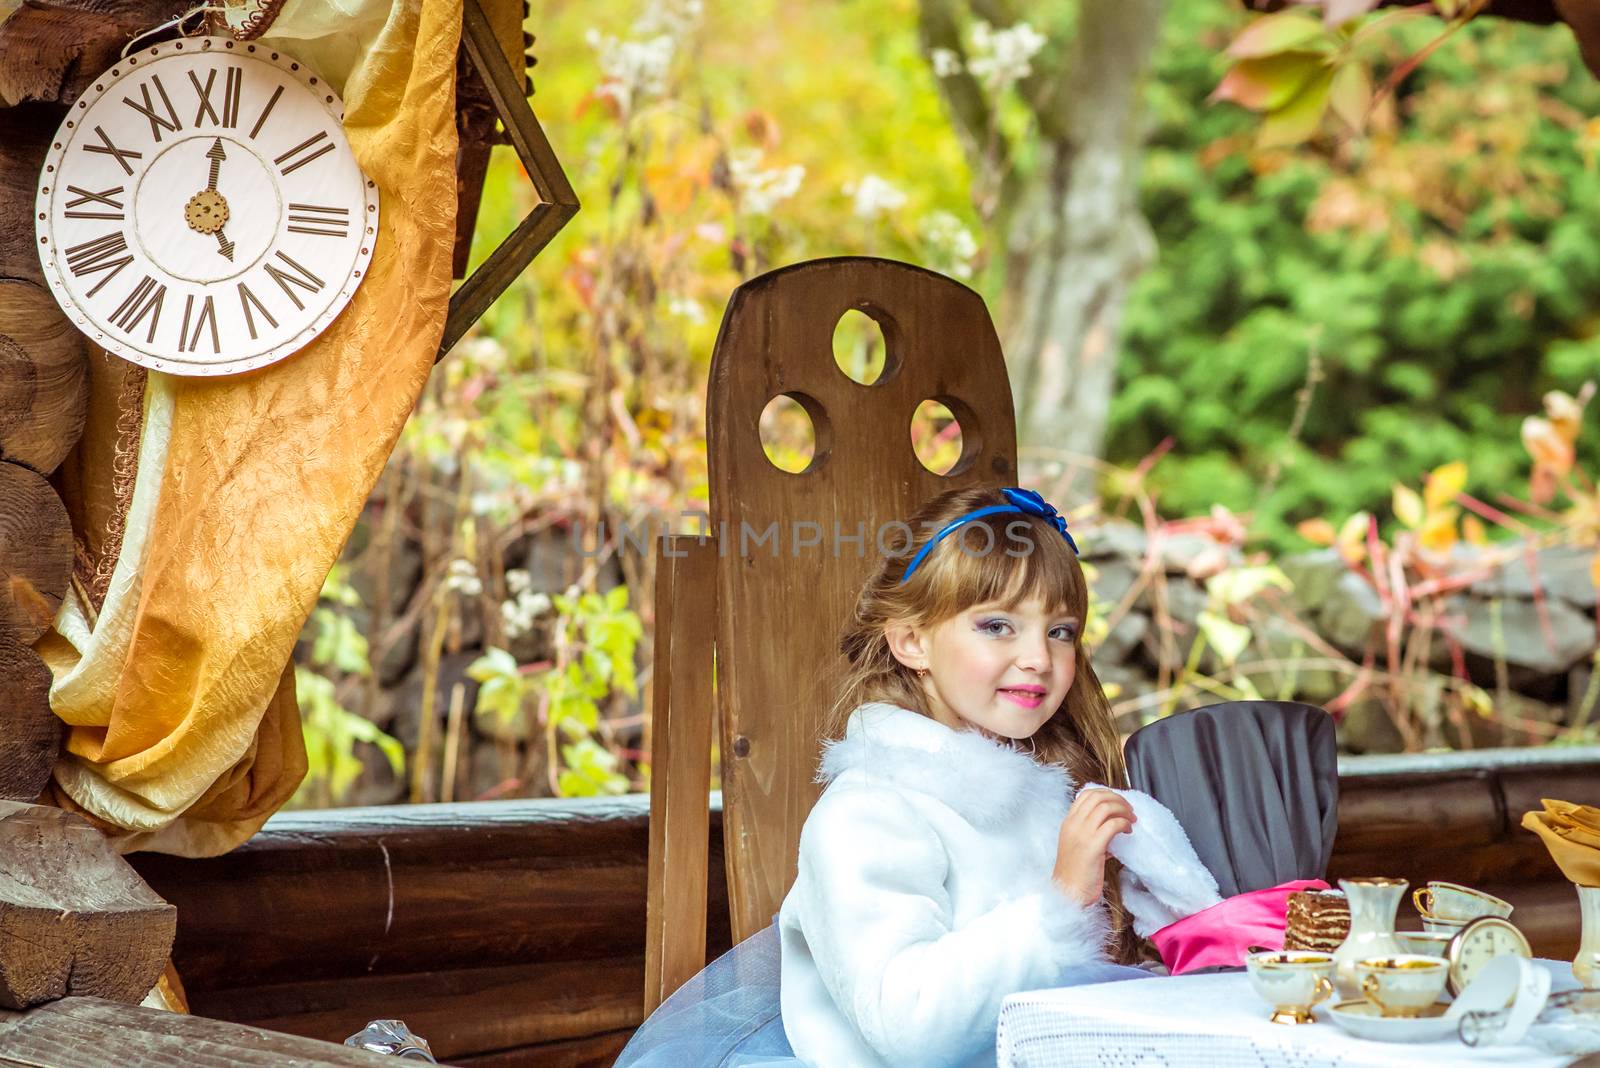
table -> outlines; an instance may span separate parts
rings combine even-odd
[[[1268,1010],[1242,972],[1173,977],[1160,977],[1029,992],[1006,998],[1000,1011],[997,1039],[998,1068],[1303,1068],[1374,1066],[1516,1065],[1520,1068],[1559,1068],[1572,1059],[1549,1055],[1528,1046],[1470,1048],[1454,1040],[1420,1044],[1379,1043],[1355,1038],[1327,1019],[1326,1007],[1319,1007],[1317,1025],[1287,1026],[1269,1023]],[[1577,987],[1568,962],[1540,961],[1553,973],[1552,992]]]

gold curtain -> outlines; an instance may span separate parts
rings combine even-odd
[[[289,661],[297,636],[423,388],[441,337],[450,289],[455,203],[454,73],[461,19],[459,0],[382,0],[372,33],[353,50],[344,82],[347,136],[362,168],[380,187],[380,228],[369,274],[339,318],[308,348],[260,372],[217,379],[148,376],[140,405],[137,466],[119,554],[98,616],[77,590],[64,604],[54,630],[37,646],[55,674],[51,705],[71,730],[48,799],[83,813],[108,830],[120,850],[149,849],[194,856],[222,853],[247,838],[291,795],[306,772],[305,756]],[[109,515],[113,480],[104,474],[114,432],[102,429],[87,436],[74,467],[61,481],[78,521]],[[125,376],[101,373],[95,383],[112,389]]]

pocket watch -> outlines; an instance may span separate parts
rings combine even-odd
[[[1508,920],[1497,916],[1482,916],[1471,921],[1451,939],[1443,952],[1449,964],[1447,987],[1451,995],[1457,995],[1468,986],[1486,964],[1497,957],[1509,955],[1532,959],[1533,955],[1529,942],[1520,930]]]

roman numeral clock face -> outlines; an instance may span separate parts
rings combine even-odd
[[[58,131],[40,177],[35,223],[41,259],[56,298],[82,332],[104,348],[150,368],[176,374],[211,375],[255,370],[306,345],[340,313],[367,271],[378,225],[378,189],[361,173],[342,131],[342,102],[313,72],[287,54],[221,37],[201,37],[154,46],[116,63],[73,107]]]

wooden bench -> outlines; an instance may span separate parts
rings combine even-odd
[[[175,961],[196,1014],[337,1042],[377,1017],[401,1017],[450,1063],[489,1066],[537,1065],[555,1068],[610,1064],[642,1016],[649,799],[632,796],[617,799],[511,801],[279,814],[255,838],[227,856],[198,861],[140,853],[129,858],[154,889],[179,908]],[[1466,882],[1505,896],[1540,955],[1570,960],[1578,941],[1577,897],[1519,816],[1545,796],[1594,801],[1600,793],[1600,747],[1344,759],[1341,764],[1340,831],[1331,865],[1332,877],[1378,873]],[[709,846],[708,954],[730,946],[720,801],[714,794]],[[1416,926],[1406,905],[1401,926]]]

